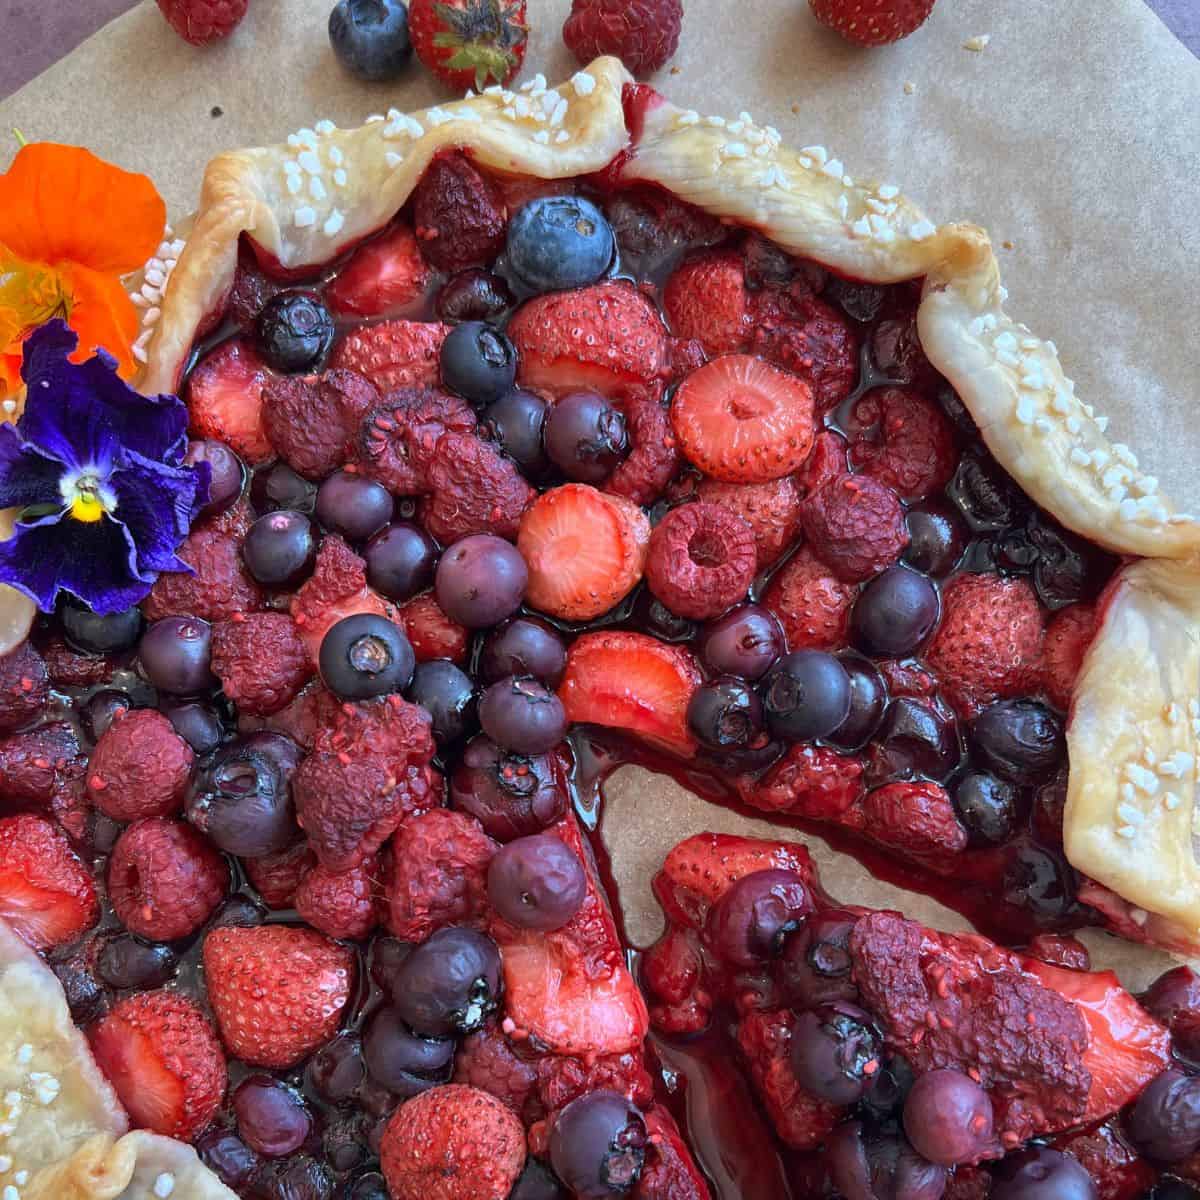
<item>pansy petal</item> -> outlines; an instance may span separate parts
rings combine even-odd
[[[175,553],[188,531],[198,482],[197,475],[189,468],[168,467],[130,454],[124,463],[110,476],[109,484],[118,500],[112,516],[127,526],[137,548],[139,569],[143,572],[191,570]]]
[[[15,254],[34,261],[71,262],[111,275],[125,274],[140,268],[154,252],[165,229],[166,207],[149,179],[109,165],[82,148],[37,142],[20,149],[6,174],[0,174],[0,240]]]
[[[63,472],[62,464],[46,457],[22,440],[14,426],[0,423],[0,508],[23,507],[34,504],[52,503],[60,500],[59,481]]]

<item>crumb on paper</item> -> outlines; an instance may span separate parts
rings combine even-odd
[[[981,52],[987,47],[991,39],[991,34],[981,34],[968,38],[962,47],[968,51]]]
[[[222,107],[218,105],[214,105],[210,111],[210,117],[214,119],[219,118],[225,113]]]
[[[1014,250],[1014,243],[1010,240],[1005,239],[1001,244],[1003,249],[1008,250]]]
[[[669,72],[673,76],[678,75],[682,73],[682,68],[677,65],[672,65]]]
[[[917,89],[916,84],[912,81],[905,81],[903,85],[903,90],[906,95],[913,95]]]
[[[791,112],[796,115],[799,115],[800,111],[800,106],[798,102],[793,102],[791,106]]]

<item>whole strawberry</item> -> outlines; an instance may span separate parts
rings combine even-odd
[[[201,46],[226,38],[241,21],[247,12],[248,0],[157,0],[158,6],[170,24],[183,39],[192,45]]]
[[[893,43],[909,35],[922,25],[934,8],[935,0],[810,0],[810,5],[817,20],[849,41],[859,46],[875,46]]]
[[[460,91],[470,88],[478,90],[493,84],[506,85],[520,69],[525,55],[527,41],[526,0],[412,0],[409,9],[409,35],[419,60],[448,86]]]
[[[682,0],[573,0],[572,10],[563,28],[563,41],[582,65],[601,55],[615,55],[635,75],[650,74],[660,69],[677,50],[683,14]]]

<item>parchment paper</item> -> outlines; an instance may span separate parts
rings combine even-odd
[[[1021,0],[942,0],[924,29],[893,48],[858,52],[815,24],[803,0],[686,0],[685,28],[677,62],[654,81],[677,102],[729,116],[743,110],[776,125],[792,145],[826,144],[853,174],[891,180],[923,204],[936,220],[971,219],[987,227],[999,247],[1013,314],[1056,343],[1083,396],[1112,417],[1112,435],[1131,444],[1181,503],[1200,508],[1200,432],[1193,402],[1200,371],[1196,264],[1200,256],[1200,66],[1139,0]],[[227,147],[275,141],[323,117],[350,126],[391,105],[407,111],[446,96],[417,66],[401,86],[367,86],[343,75],[329,49],[324,25],[333,0],[253,0],[245,23],[227,43],[200,52],[179,41],[147,0],[0,106],[0,131],[18,126],[28,138],[82,143],[106,158],[151,175],[177,216],[193,209],[204,162]],[[648,943],[661,925],[648,883],[666,851],[683,836],[706,829],[773,835],[771,827],[707,805],[663,778],[626,768],[610,781],[604,826],[632,938]],[[847,901],[896,907],[941,928],[963,928],[964,921],[947,908],[873,880],[857,864],[811,839],[828,890]],[[570,0],[528,0],[533,35],[524,77],[540,69],[553,83],[576,69],[559,36]],[[1140,987],[1167,965],[1164,956],[1089,933],[1096,965],[1113,966],[1131,987]],[[991,35],[980,52],[963,47],[979,35]],[[0,164],[10,156],[0,135]]]

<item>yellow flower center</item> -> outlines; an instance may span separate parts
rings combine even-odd
[[[70,517],[83,522],[94,522],[100,520],[106,511],[105,506],[96,493],[80,492],[71,504],[70,511]]]
[[[87,523],[94,523],[116,508],[116,498],[111,489],[95,474],[87,470],[75,474],[67,475],[60,480],[59,487],[66,509],[67,515],[76,520]]]

